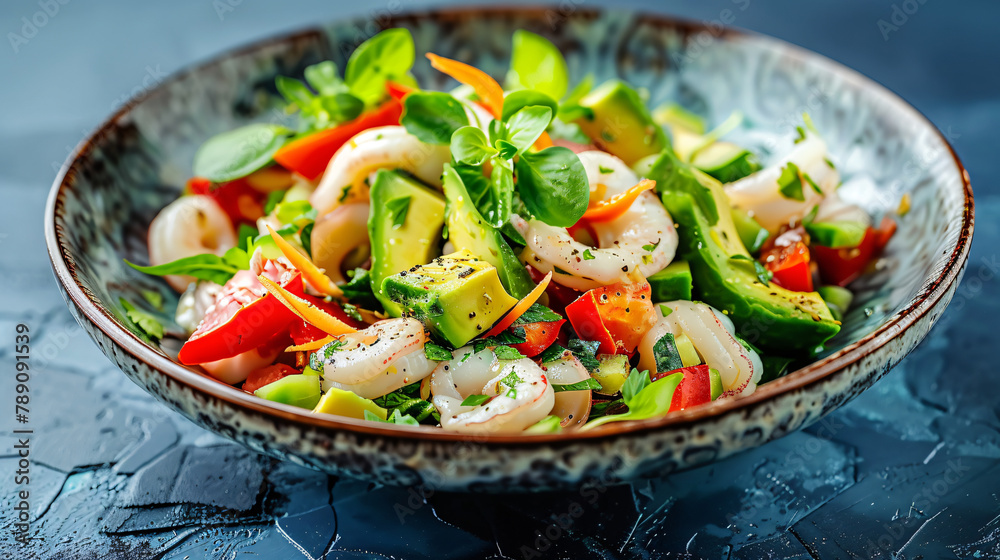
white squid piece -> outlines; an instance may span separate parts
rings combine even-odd
[[[236,233],[228,216],[211,197],[203,195],[190,195],[181,197],[162,209],[150,224],[148,234],[148,245],[150,264],[154,266],[205,253],[209,253],[221,256],[229,249],[237,245]],[[192,276],[164,276],[168,284],[181,293],[195,280]]]
[[[525,238],[527,245],[521,255],[521,260],[544,273],[552,270],[554,282],[582,291],[628,280],[629,274],[637,269],[642,275],[647,277],[665,268],[674,257],[678,240],[672,219],[655,193],[647,191],[642,193],[625,213],[614,220],[592,224],[600,247],[590,247],[575,240],[565,228],[554,227],[535,219],[528,221],[516,215],[512,215],[512,223]],[[599,200],[606,199],[623,192],[637,184],[640,179],[622,160],[605,152],[593,150],[578,154],[587,172],[592,198]],[[567,273],[557,272],[556,268]]]
[[[434,371],[430,380],[431,401],[441,415],[441,425],[444,430],[472,434],[518,433],[535,424],[550,414],[555,404],[555,393],[545,373],[534,361],[527,358],[500,362],[489,348],[474,354],[471,346],[455,350],[453,360],[440,363]],[[485,395],[492,398],[483,403],[475,406],[462,406],[462,401],[472,395]]]
[[[777,230],[781,225],[800,219],[827,196],[834,192],[839,183],[839,172],[828,164],[828,150],[825,141],[814,133],[807,132],[805,139],[798,143],[784,158],[753,174],[725,186],[725,191],[732,205],[751,213],[761,226],[772,232]],[[816,183],[823,194],[818,193],[803,180],[802,191],[805,200],[799,201],[782,195],[778,181],[783,169],[790,161]]]
[[[319,350],[319,355],[323,356],[322,387],[325,392],[332,387],[353,392],[362,397],[370,399],[377,398],[409,384],[420,381],[432,373],[437,363],[428,359],[423,351],[427,336],[423,325],[414,318],[394,318],[377,322],[366,329],[338,337],[340,344],[334,351],[326,352],[329,345]]]
[[[189,285],[179,299],[175,315],[175,322],[186,331],[189,337],[195,331],[209,309],[213,306],[218,295],[223,289],[221,285],[207,281],[199,281]]]
[[[735,337],[735,326],[727,316],[706,304],[680,300],[663,303],[672,311],[664,318],[659,305],[654,306],[659,319],[642,340],[638,348],[640,355],[639,368],[655,372],[656,364],[653,349],[656,342],[667,333],[677,335],[683,333],[689,338],[704,363],[719,371],[723,388],[722,396],[750,395],[754,392],[763,371],[763,366],[757,353],[743,346]]]

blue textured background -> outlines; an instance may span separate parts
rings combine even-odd
[[[0,359],[0,401],[0,558],[323,558],[461,558],[465,557],[656,558],[979,558],[1000,556],[1000,426],[995,318],[1000,314],[996,176],[1000,171],[991,130],[1000,119],[999,4],[995,1],[857,0],[815,2],[744,0],[635,1],[616,4],[715,21],[724,9],[742,5],[734,25],[777,36],[827,55],[887,85],[926,114],[949,137],[970,170],[977,199],[977,233],[966,277],[947,315],[919,349],[865,395],[812,428],[746,454],[666,480],[558,495],[482,497],[379,488],[335,479],[258,456],[203,431],[152,401],[113,367],[72,320],[56,290],[42,240],[42,212],[48,187],[67,152],[110,112],[172,72],[224,50],[266,36],[343,16],[372,16],[430,4],[392,0],[371,4],[299,0],[176,0],[170,3],[51,1],[53,12],[26,42],[10,40],[42,7],[35,0],[3,2],[0,14],[0,230]],[[16,323],[28,323],[33,334],[31,518],[35,539],[29,548],[17,548],[11,537],[14,509],[13,335]],[[591,1],[563,0],[566,5],[593,5]]]

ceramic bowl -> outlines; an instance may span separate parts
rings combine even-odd
[[[52,188],[46,212],[46,239],[53,267],[71,311],[104,352],[135,383],[194,422],[260,452],[332,473],[393,485],[423,484],[445,490],[502,491],[574,487],[595,480],[607,483],[666,473],[704,464],[765,443],[816,421],[871,386],[921,341],[950,302],[966,264],[973,228],[973,199],[966,172],[942,135],[916,110],[878,84],[826,58],[772,38],[646,14],[589,11],[566,2],[562,9],[461,9],[342,22],[256,43],[179,73],[113,115],[71,155]],[[177,346],[150,341],[126,318],[119,298],[141,303],[144,289],[164,295],[167,312],[156,312],[169,328],[177,296],[162,280],[136,273],[121,261],[147,262],[146,228],[157,211],[180,194],[197,147],[210,136],[248,122],[283,119],[275,104],[274,76],[300,74],[307,65],[331,58],[342,68],[353,47],[385,26],[410,28],[420,53],[429,51],[470,62],[501,78],[505,70],[513,31],[523,27],[551,38],[565,54],[574,81],[591,72],[599,80],[617,76],[648,91],[651,106],[671,99],[718,124],[736,109],[747,117],[733,138],[767,157],[790,147],[802,113],[807,111],[830,145],[831,153],[845,179],[843,195],[877,213],[896,206],[905,192],[912,204],[877,271],[854,284],[858,298],[827,355],[741,399],[720,401],[655,420],[610,425],[605,430],[549,436],[496,436],[469,438],[426,427],[409,428],[320,415],[256,398],[174,361]],[[414,71],[423,84],[451,86],[421,58]]]

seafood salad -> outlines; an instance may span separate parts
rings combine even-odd
[[[874,267],[907,203],[892,215],[875,217],[839,197],[840,174],[820,133],[806,115],[786,153],[766,160],[724,137],[744,123],[737,113],[714,128],[676,103],[649,108],[645,92],[615,78],[598,84],[590,74],[572,83],[563,55],[548,39],[526,31],[515,32],[509,70],[501,80],[460,61],[426,53],[430,67],[458,83],[446,92],[422,88],[410,71],[418,61],[412,36],[406,29],[388,29],[359,45],[342,71],[330,60],[305,68],[301,77],[278,76],[270,103],[284,110],[281,124],[260,122],[218,134],[199,147],[184,194],[161,210],[148,229],[149,266],[127,263],[140,272],[160,276],[180,294],[174,321],[186,337],[176,359],[257,397],[323,414],[472,434],[542,434],[598,429],[604,424],[655,418],[722,399],[743,397],[813,356],[837,333],[853,296],[846,286]],[[121,301],[127,317],[152,338],[168,336],[141,302]]]

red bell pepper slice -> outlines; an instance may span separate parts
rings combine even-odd
[[[683,378],[674,392],[670,408],[671,412],[711,402],[711,383],[710,368],[706,363],[700,365],[684,367],[668,372],[658,373],[650,377],[652,382],[676,373],[683,373]]]
[[[523,355],[527,357],[533,357],[541,353],[555,342],[559,335],[561,327],[567,321],[563,320],[549,322],[538,322],[521,325],[524,329],[526,337],[526,342],[511,345],[511,347],[517,350]]]
[[[187,181],[187,192],[194,194],[206,195],[213,199],[228,216],[235,228],[243,224],[254,225],[257,219],[264,215],[264,205],[267,195],[251,187],[244,178],[216,185],[206,178],[194,177]]]
[[[368,129],[383,126],[398,125],[402,112],[402,105],[398,99],[391,98],[376,109],[362,114],[353,120],[335,127],[311,134],[288,143],[277,151],[274,156],[275,161],[284,167],[310,180],[315,180],[323,173],[335,153],[354,136]]]
[[[402,102],[406,95],[416,90],[416,88],[391,81],[386,81],[386,89],[390,97]]]
[[[257,389],[288,376],[302,373],[301,371],[285,364],[273,364],[263,368],[255,370],[249,374],[242,387],[243,391],[253,394]]]
[[[571,288],[561,285],[555,282],[550,282],[546,288],[545,293],[548,297],[547,306],[554,311],[565,315],[564,311],[568,305],[574,301],[580,296],[580,292]],[[531,266],[527,266],[529,274],[533,282],[537,285],[544,279],[545,274]]]
[[[612,354],[632,354],[644,335],[656,320],[651,298],[651,289],[649,283],[644,280],[636,283],[626,283],[622,282],[590,290],[566,307],[566,314],[577,333],[581,338],[600,342],[599,353]]]
[[[334,302],[330,302],[307,294],[300,296],[322,310],[353,327],[360,329],[366,328],[368,324],[350,317],[346,313],[341,306]],[[293,342],[296,346],[317,340],[323,339],[329,336],[326,332],[300,319],[292,323],[290,330],[291,337]]]
[[[191,365],[225,359],[258,347],[289,327],[298,318],[295,314],[267,292],[251,271],[239,271],[224,287],[215,304],[179,352],[178,358],[181,363]],[[273,261],[266,261],[263,274],[300,296],[304,295],[301,275],[278,267]]]

